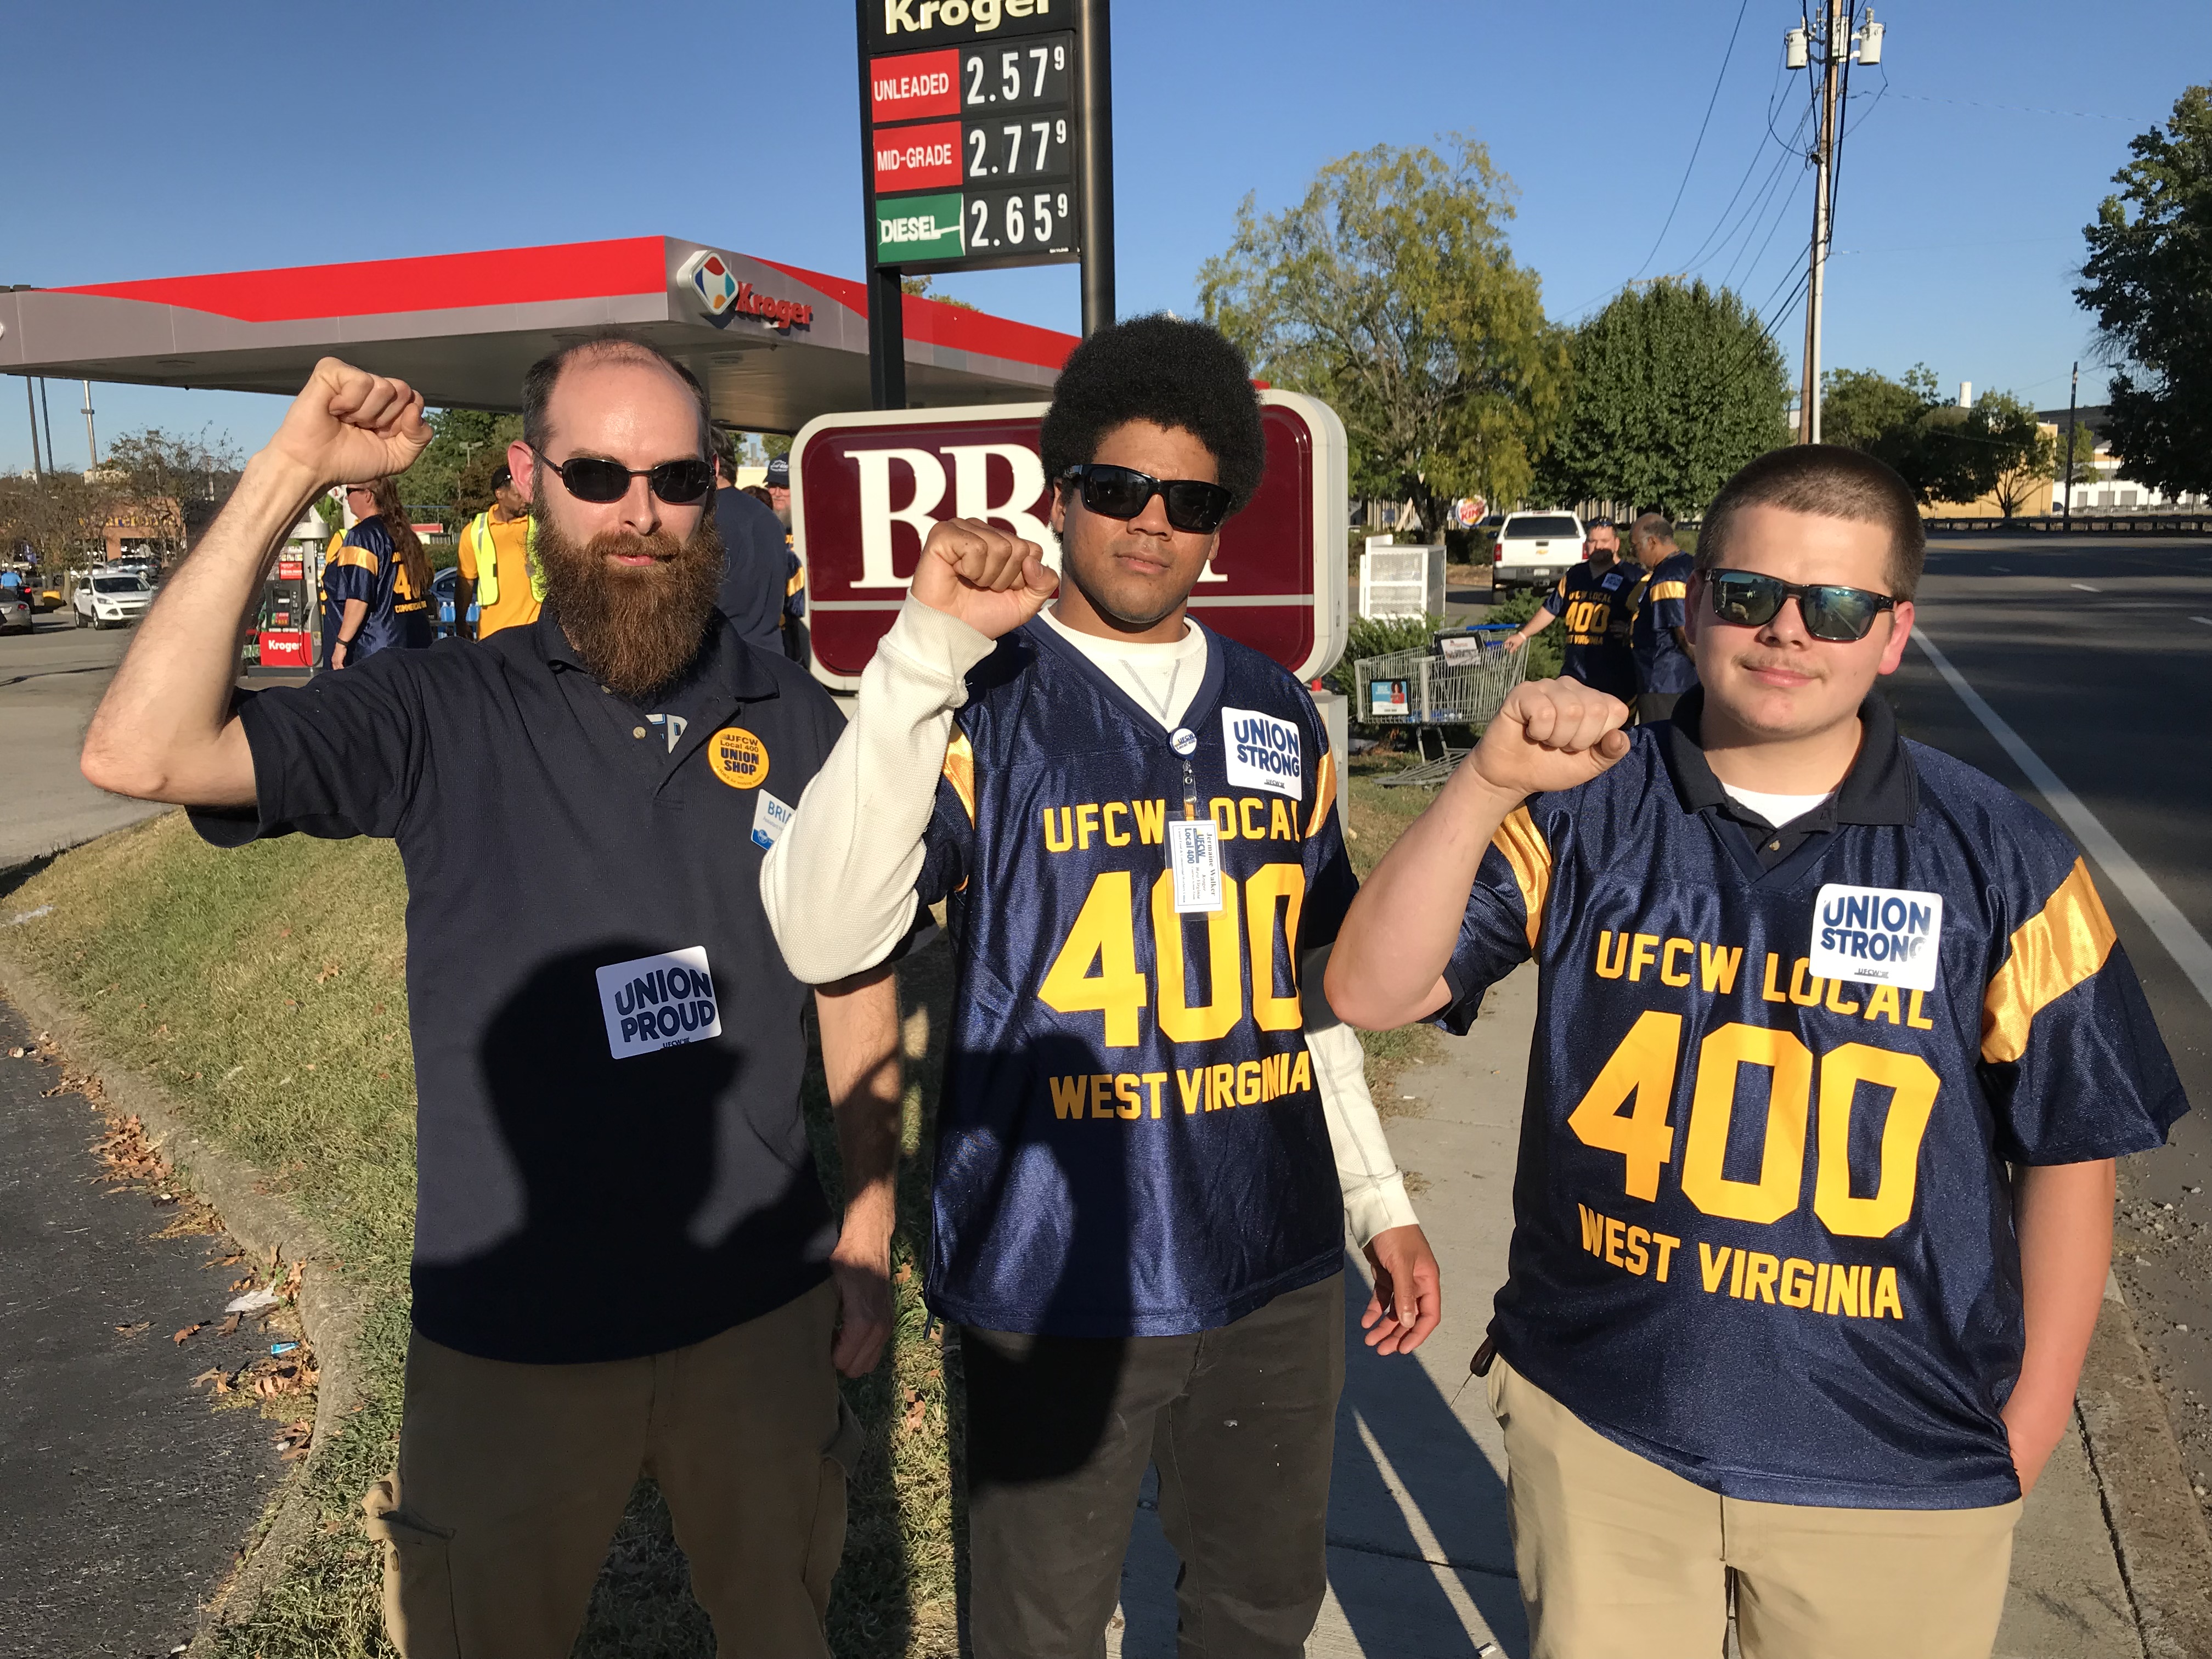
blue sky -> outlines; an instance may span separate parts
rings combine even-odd
[[[25,7],[9,24],[9,178],[0,191],[0,282],[54,285],[637,234],[670,233],[850,276],[861,271],[853,10],[835,0],[590,7],[570,1],[337,8],[264,3]],[[1570,319],[1632,278],[1682,269],[1717,227],[1699,275],[1728,273],[1754,307],[1787,296],[1810,228],[1810,176],[1767,135],[1789,137],[1806,104],[1802,75],[1781,72],[1782,40],[1799,0],[1746,0],[1696,166],[1684,172],[1739,14],[1739,0],[1580,0],[1118,2],[1115,33],[1120,308],[1194,310],[1196,270],[1225,244],[1246,191],[1266,210],[1295,201],[1320,166],[1352,150],[1470,131],[1520,188],[1515,255],[1541,275],[1548,311]],[[2069,362],[2089,351],[2088,320],[2069,297],[2081,238],[2132,135],[2161,119],[2212,46],[2212,13],[2198,0],[2119,0],[2087,31],[2079,6],[2032,0],[1972,6],[1905,0],[1886,7],[1885,72],[1857,71],[1839,193],[1826,345],[1828,363],[1898,372],[1924,360],[1948,386],[1963,380],[2063,405]],[[95,385],[99,431],[210,426],[250,448],[274,428],[278,399]],[[968,276],[946,289],[1000,314],[1073,331],[1079,313],[1073,267]],[[80,386],[52,384],[59,464],[85,465]],[[30,461],[21,381],[0,384],[0,469]],[[1723,210],[1739,186],[1763,210],[1732,238]],[[2103,376],[2084,366],[2084,402],[2100,395]],[[1802,326],[1779,330],[1795,361]]]

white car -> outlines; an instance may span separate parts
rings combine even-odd
[[[1498,531],[1492,555],[1494,591],[1502,592],[1519,586],[1547,589],[1584,557],[1583,526],[1576,514],[1567,512],[1522,512],[1508,514]]]
[[[143,578],[136,574],[115,574],[104,570],[96,570],[76,583],[73,602],[76,626],[100,629],[130,625],[141,619],[150,602],[151,590]]]

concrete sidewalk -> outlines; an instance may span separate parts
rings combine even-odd
[[[1330,1594],[1308,1650],[1316,1659],[1389,1655],[1411,1659],[1470,1659],[1491,1643],[1515,1659],[1528,1650],[1508,1537],[1502,1441],[1480,1382],[1467,1384],[1468,1358],[1483,1335],[1494,1291],[1504,1277],[1515,1155],[1535,996],[1534,969],[1523,969],[1501,985],[1467,1038],[1444,1038],[1441,1060],[1401,1076],[1389,1131],[1401,1167],[1419,1176],[1416,1205],[1445,1274],[1444,1324],[1413,1358],[1376,1359],[1359,1344],[1356,1316],[1366,1288],[1348,1273],[1347,1380],[1339,1423],[1329,1524]],[[2068,1435],[2030,1498],[2016,1538],[2011,1593],[1996,1651],[1999,1659],[2145,1659],[2100,1491],[2078,1431]],[[1172,1659],[1176,1559],[1150,1511],[1140,1515],[1123,1574],[1123,1627],[1111,1633],[1110,1650],[1134,1659]]]

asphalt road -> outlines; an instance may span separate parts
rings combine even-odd
[[[0,871],[74,845],[167,809],[104,793],[85,781],[77,768],[77,756],[84,729],[131,636],[128,630],[97,631],[74,628],[68,611],[38,616],[33,634],[0,635]]]
[[[232,1247],[221,1237],[155,1237],[177,1212],[140,1189],[111,1194],[89,1151],[105,1127],[81,1096],[43,1097],[60,1067],[7,1054],[29,1036],[13,1008],[0,1003],[0,1655],[8,1659],[92,1659],[92,1656],[167,1656],[198,1629],[199,1607],[222,1580],[285,1468],[275,1448],[276,1425],[252,1407],[217,1411],[190,1379],[212,1365],[234,1369],[266,1348],[255,1321],[228,1339],[215,1334],[236,1269],[216,1264]],[[203,1321],[208,1326],[179,1345],[171,1334]]]
[[[2124,945],[2142,981],[2194,1107],[2165,1149],[2126,1162],[2115,1268],[2163,1385],[2188,1468],[2201,1488],[2212,1481],[2212,975],[2203,973],[2203,939],[2212,939],[2212,539],[1960,536],[1932,539],[1917,623],[1971,688],[2096,819],[2178,915],[2165,928],[2185,957],[2193,929],[2200,985],[2126,895],[2124,880],[2091,848],[2090,863]],[[1888,687],[1904,731],[1990,773],[2073,832],[2063,815],[1917,646]]]

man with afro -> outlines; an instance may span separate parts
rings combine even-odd
[[[1267,457],[1260,407],[1240,352],[1206,325],[1152,315],[1099,331],[1070,355],[1042,430],[1060,571],[1040,547],[988,523],[949,520],[929,533],[902,612],[864,676],[852,723],[763,866],[763,900],[793,973],[824,983],[892,958],[928,932],[930,906],[945,902],[957,976],[935,1153],[927,1300],[960,1334],[966,1382],[974,1650],[980,1657],[1101,1653],[1145,1471],[1158,1467],[1162,1524],[1185,1565],[1177,1589],[1184,1650],[1215,1656],[1298,1656],[1325,1594],[1325,1512],[1343,1353],[1346,1224],[1373,1267],[1365,1340],[1383,1355],[1416,1348],[1441,1316],[1438,1275],[1367,1095],[1359,1044],[1320,996],[1322,963],[1356,887],[1340,833],[1325,726],[1291,674],[1187,614],[1228,518],[1258,490]]]

